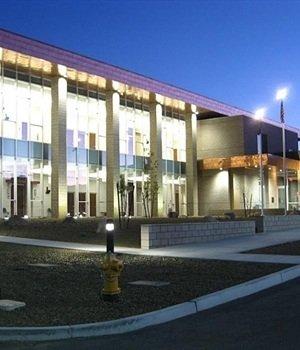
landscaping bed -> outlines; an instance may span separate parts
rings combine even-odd
[[[16,220],[11,222],[2,221],[0,224],[0,235],[15,236],[25,238],[39,239],[60,241],[93,244],[105,244],[106,240],[106,236],[104,230],[104,220],[93,218],[84,218],[76,220],[64,220],[50,219],[45,219]],[[115,223],[116,228],[114,233],[115,239],[115,244],[120,246],[135,247],[140,247],[140,229],[131,224],[128,228],[119,229],[117,221]]]
[[[102,279],[100,265],[104,255],[100,253],[83,252],[63,249],[46,248],[0,243],[0,286],[2,294],[1,299],[10,299],[26,302],[26,307],[10,312],[0,311],[0,326],[42,326],[87,323],[121,318],[144,313],[187,301],[200,296],[213,292],[283,269],[289,265],[204,260],[126,255],[121,256],[124,262],[124,270],[120,279],[120,284],[122,291],[119,301],[111,303],[101,300]],[[138,286],[131,285],[127,283],[139,280],[158,281],[170,282],[170,284],[162,287]],[[31,264],[53,264],[54,266],[43,267],[28,265]]]
[[[70,220],[64,219],[58,219],[46,218],[25,220],[17,217],[18,218],[12,218],[8,221],[0,220],[0,235],[13,236],[25,238],[39,239],[60,241],[91,244],[105,244],[106,238],[104,228],[105,218],[80,218],[76,220],[70,218]],[[185,217],[181,218],[132,218],[129,223],[123,222],[122,229],[119,228],[119,223],[117,219],[114,220],[115,226],[114,236],[116,245],[119,246],[140,248],[141,244],[141,237],[140,233],[142,224],[183,223],[192,222],[208,222],[209,220],[220,221],[228,221],[228,218],[220,217],[216,218],[190,217]],[[245,220],[242,217],[235,220]]]
[[[289,242],[282,244],[276,245],[263,248],[256,249],[244,252],[243,253],[265,254],[284,255],[299,255],[300,257],[300,240],[298,241]]]

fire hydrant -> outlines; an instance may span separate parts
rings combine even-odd
[[[118,259],[113,253],[109,252],[105,254],[105,259],[101,265],[101,269],[103,273],[104,281],[104,286],[102,290],[102,294],[103,300],[110,301],[117,299],[121,291],[118,284],[118,279],[123,269],[123,260]]]

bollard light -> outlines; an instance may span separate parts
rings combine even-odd
[[[109,252],[114,253],[114,223],[112,219],[107,219],[105,227],[106,231],[106,249],[107,253]]]
[[[114,224],[112,220],[110,219],[108,219],[106,223],[106,227],[105,225],[106,231],[112,232],[110,231],[114,231]]]
[[[113,219],[107,219],[105,224],[106,236],[106,252],[104,260],[101,265],[101,269],[103,273],[103,278],[104,280],[102,292],[102,296],[103,300],[108,301],[112,301],[118,299],[121,291],[119,287],[118,277],[123,269],[123,261],[117,258],[114,254],[114,231],[115,227],[114,224]]]

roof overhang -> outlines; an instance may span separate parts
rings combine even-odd
[[[109,80],[113,80],[130,86],[138,88],[164,96],[182,101],[186,103],[193,104],[201,108],[205,109],[229,116],[239,114],[243,114],[247,113],[246,111],[186,90],[166,84],[161,82],[121,68],[96,60],[35,40],[1,29],[0,30],[0,47],[4,48],[33,57],[39,58],[52,63],[60,64],[78,71],[102,77]]]
[[[141,89],[138,93],[146,95],[150,92],[163,96],[167,98],[176,100],[178,104],[183,103],[193,104],[197,106],[199,111],[210,112],[224,116],[234,116],[241,115],[253,118],[254,114],[241,109],[195,93],[164,83],[142,75],[81,55],[35,40],[10,32],[6,30],[0,29],[0,47],[25,55],[21,58],[23,61],[30,60],[34,61],[34,58],[43,60],[43,69],[48,70],[51,74],[51,63],[65,65],[69,70],[69,74],[73,75],[73,79],[97,81],[98,86],[103,87],[105,80],[113,80],[126,85],[133,89]],[[288,127],[286,128],[297,133],[300,138],[300,129],[296,128]],[[266,119],[266,122],[280,127],[280,124],[270,119]],[[37,60],[36,64],[41,64]]]
[[[260,155],[249,155],[235,156],[224,158],[209,158],[198,161],[198,166],[199,170],[226,170],[234,168],[255,168],[259,167],[260,163]],[[262,154],[262,162],[263,166],[275,166],[282,169],[282,164],[283,160],[282,157],[269,154]],[[300,170],[300,161],[292,159],[286,158],[286,165],[287,169],[294,170]]]

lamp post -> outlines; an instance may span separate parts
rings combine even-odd
[[[258,152],[260,156],[260,182],[261,202],[261,216],[264,216],[264,178],[263,161],[262,157],[263,151],[262,146],[263,148],[262,141],[262,121],[265,115],[265,108],[259,108],[255,113],[255,119],[259,121],[259,128],[257,137],[258,145]]]
[[[284,107],[283,102],[286,98],[288,94],[288,92],[287,88],[283,88],[283,89],[278,90],[276,94],[276,100],[281,102],[280,103],[280,121],[282,128],[282,164],[283,170],[282,168],[283,173],[284,185],[284,215],[287,215],[287,188],[286,167],[286,141],[285,124]]]

